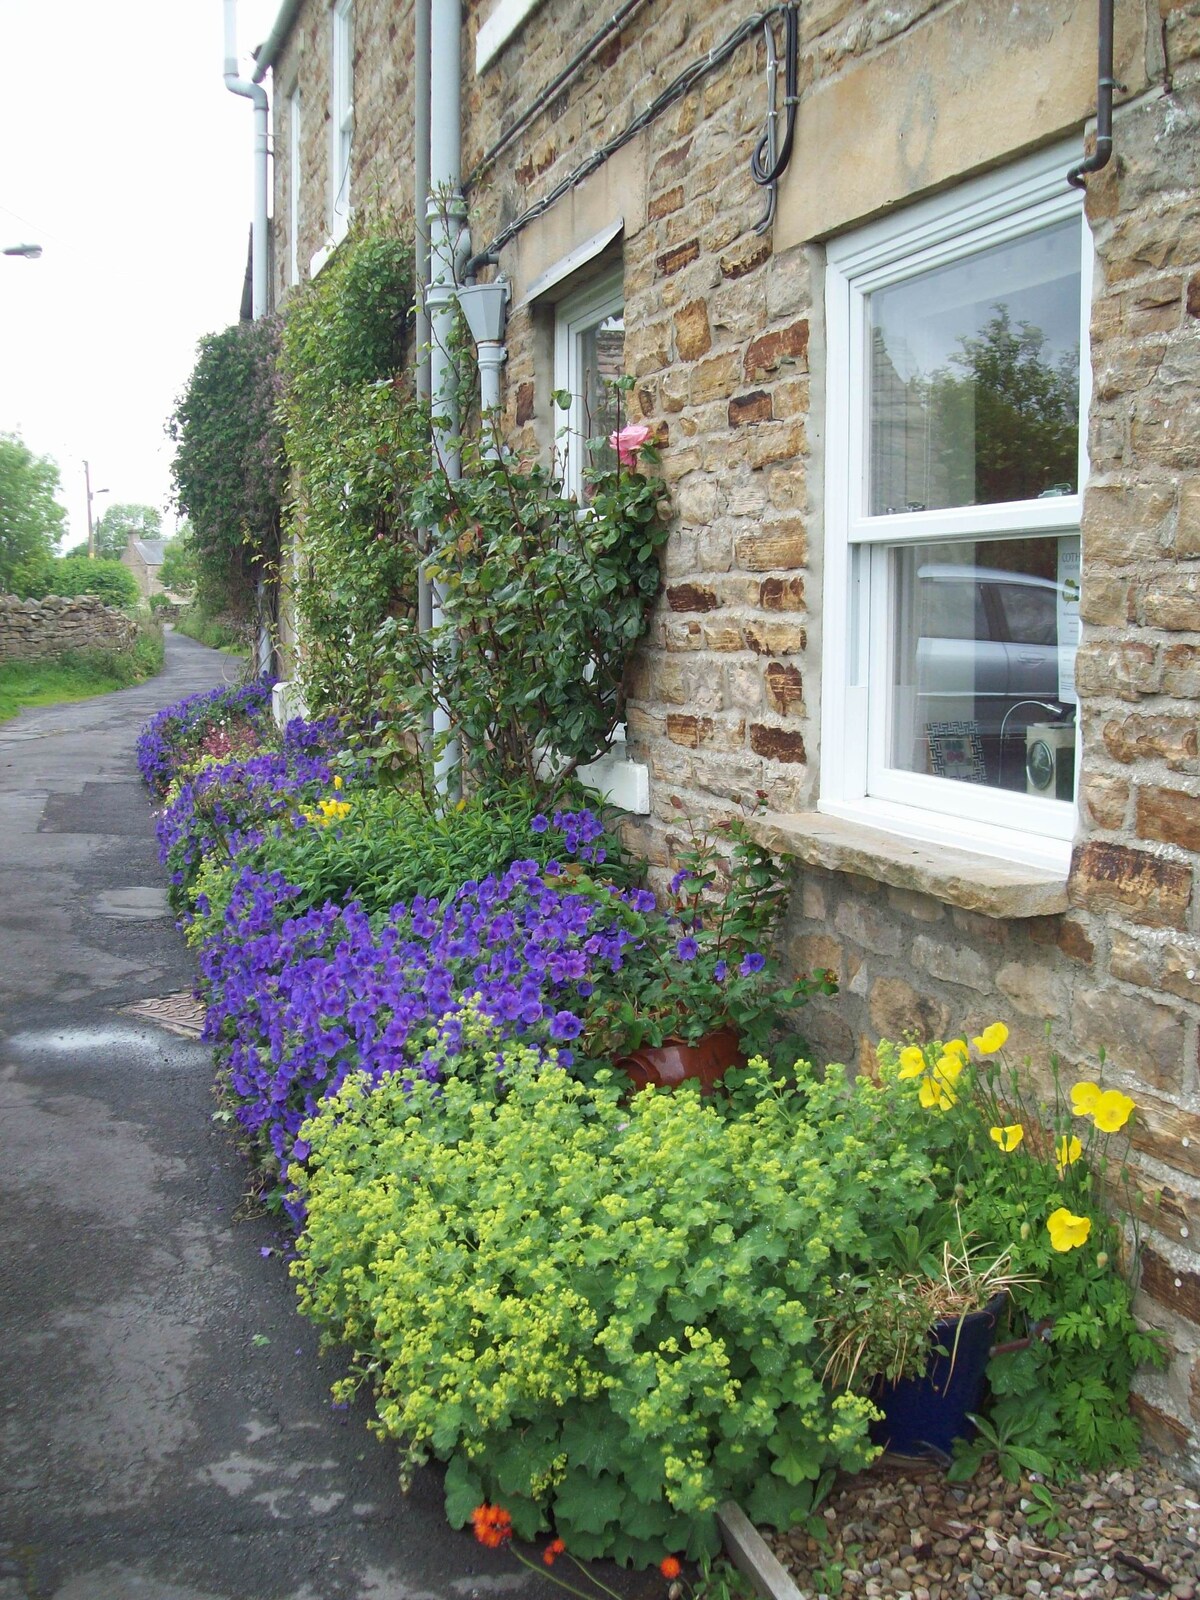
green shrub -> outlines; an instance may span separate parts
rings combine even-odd
[[[895,1139],[871,1139],[879,1091],[865,1082],[849,1094],[840,1069],[786,1093],[753,1064],[728,1107],[683,1091],[644,1091],[627,1101],[606,1075],[590,1086],[505,1044],[503,1075],[496,1074],[496,1042],[468,1011],[455,1076],[436,1087],[394,1075],[369,1092],[354,1079],[301,1130],[310,1152],[306,1172],[291,1166],[309,1209],[296,1267],[302,1311],[360,1351],[358,1369],[338,1393],[369,1380],[376,1392],[379,1434],[401,1442],[409,1465],[433,1456],[447,1461],[447,1514],[456,1526],[484,1499],[508,1507],[519,1536],[530,1537],[551,1518],[574,1553],[649,1564],[671,1549],[697,1556],[716,1549],[715,1506],[732,1495],[760,1522],[784,1527],[809,1511],[831,1468],[857,1469],[871,1459],[869,1402],[853,1393],[834,1397],[821,1383],[822,1347],[813,1312],[848,1259],[862,1258],[878,1230],[900,1225],[921,1199],[930,1169]]]
[[[85,556],[68,556],[50,561],[27,575],[23,592],[27,597],[38,598],[53,595],[71,598],[86,595],[94,595],[110,605],[125,609],[136,607],[141,597],[137,582],[132,572],[119,561],[112,559],[89,559]]]
[[[212,648],[225,650],[240,654],[248,654],[250,646],[249,629],[245,624],[237,622],[227,616],[215,615],[198,606],[188,606],[176,619],[174,625],[176,631]]]

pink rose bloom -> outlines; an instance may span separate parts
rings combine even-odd
[[[616,451],[620,466],[632,468],[636,467],[638,452],[650,435],[651,429],[643,424],[631,424],[609,435],[608,444]]]

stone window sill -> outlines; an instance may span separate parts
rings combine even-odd
[[[780,855],[795,858],[808,865],[852,874],[931,897],[945,903],[1001,920],[1060,914],[1068,908],[1066,875],[1040,868],[1010,863],[964,850],[907,839],[880,829],[816,812],[785,814],[768,812],[749,821],[750,832],[763,844]]]

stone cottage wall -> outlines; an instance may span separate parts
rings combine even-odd
[[[1194,419],[1200,367],[1200,226],[1197,222],[1200,5],[1119,6],[1118,54],[1128,102],[1117,113],[1115,162],[1091,184],[1087,209],[1097,251],[1093,337],[1092,475],[1083,522],[1085,634],[1078,661],[1084,751],[1080,829],[1065,914],[1005,920],[846,872],[798,867],[787,946],[798,967],[834,967],[844,987],[803,1019],[821,1053],[864,1064],[881,1036],[1010,1022],[1014,1049],[1044,1061],[1048,1045],[1094,1075],[1097,1049],[1106,1049],[1105,1078],[1133,1092],[1141,1110],[1135,1148],[1146,1238],[1141,1277],[1147,1317],[1169,1329],[1175,1353],[1168,1373],[1143,1383],[1142,1414],[1158,1442],[1195,1452],[1200,1423],[1200,986],[1200,792],[1196,701],[1200,686],[1200,451]],[[679,842],[672,796],[701,819],[764,791],[774,812],[807,812],[818,796],[822,524],[823,252],[818,236],[980,168],[1081,128],[1094,96],[1095,7],[1050,3],[1015,14],[1006,6],[830,0],[802,7],[801,89],[826,135],[855,106],[853,151],[799,143],[789,182],[773,232],[755,232],[765,201],[747,171],[764,110],[761,46],[753,40],[638,137],[632,166],[645,192],[623,194],[626,369],[637,377],[636,407],[655,430],[677,515],[651,635],[630,676],[629,740],[651,769],[651,816],[629,827],[640,849],[662,866]],[[698,8],[677,0],[632,23],[485,173],[469,197],[477,249],[630,118],[679,71],[722,40],[751,7]],[[587,7],[546,4],[470,93],[467,170],[562,63],[560,39],[584,34]],[[533,303],[510,318],[507,399],[509,434],[526,451],[546,450],[550,412],[546,313]],[[502,252],[502,270],[522,278],[521,243]],[[1029,103],[1007,107],[1023,73]],[[1077,57],[1068,92],[1056,78]],[[1026,65],[1048,58],[1046,82]]]
[[[810,0],[801,7],[801,127],[773,229],[756,232],[766,201],[747,170],[766,107],[759,32],[501,250],[501,268],[515,286],[505,383],[506,434],[519,451],[546,456],[553,435],[552,302],[570,283],[532,299],[539,272],[617,218],[623,225],[603,260],[622,262],[633,409],[654,427],[676,515],[650,635],[630,674],[629,741],[651,772],[651,815],[629,823],[630,838],[661,869],[679,843],[673,797],[703,821],[764,790],[775,813],[809,813],[819,793],[825,238],[1038,147],[1081,132],[1095,96],[1095,7],[1090,0]],[[1199,0],[1123,0],[1118,9],[1116,157],[1089,185],[1088,211],[1096,252],[1092,337],[1091,475],[1083,516],[1083,637],[1077,663],[1083,738],[1080,820],[1065,912],[1002,918],[948,902],[935,883],[891,887],[873,876],[798,864],[787,946],[798,967],[834,967],[843,989],[803,1018],[820,1052],[864,1064],[879,1037],[1009,1021],[1015,1050],[1045,1056],[1045,1032],[1070,1069],[1107,1050],[1106,1074],[1139,1101],[1135,1147],[1146,1227],[1142,1279],[1147,1317],[1169,1328],[1175,1353],[1168,1373],[1145,1380],[1140,1404],[1153,1438],[1200,1456],[1200,1061],[1200,754],[1200,446],[1194,418],[1200,359],[1200,12]],[[640,9],[556,97],[540,93],[604,17],[582,0],[544,0],[482,76],[474,75],[475,39],[495,0],[468,0],[464,45],[464,160],[475,250],[544,198],[673,80],[755,12],[747,1],[658,0]],[[407,12],[360,0],[356,39],[355,201],[375,189],[408,207]],[[320,84],[327,9],[311,0],[275,81],[285,85],[294,60]],[[304,192],[327,172],[327,128],[306,88]],[[535,116],[493,161],[483,157],[530,105]]]
[[[39,600],[22,600],[10,595],[0,595],[0,661],[52,659],[69,652],[131,648],[136,638],[136,624],[123,612],[91,596],[72,598],[52,596]]]

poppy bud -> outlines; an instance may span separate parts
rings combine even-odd
[[[1108,1265],[1109,1259],[1107,1252],[1101,1251],[1096,1258],[1096,1265],[1102,1269]]]
[[[1031,1235],[1031,1229],[1030,1224],[1026,1221],[1021,1224],[1020,1231],[1020,1236],[1023,1241],[1027,1241]]]

